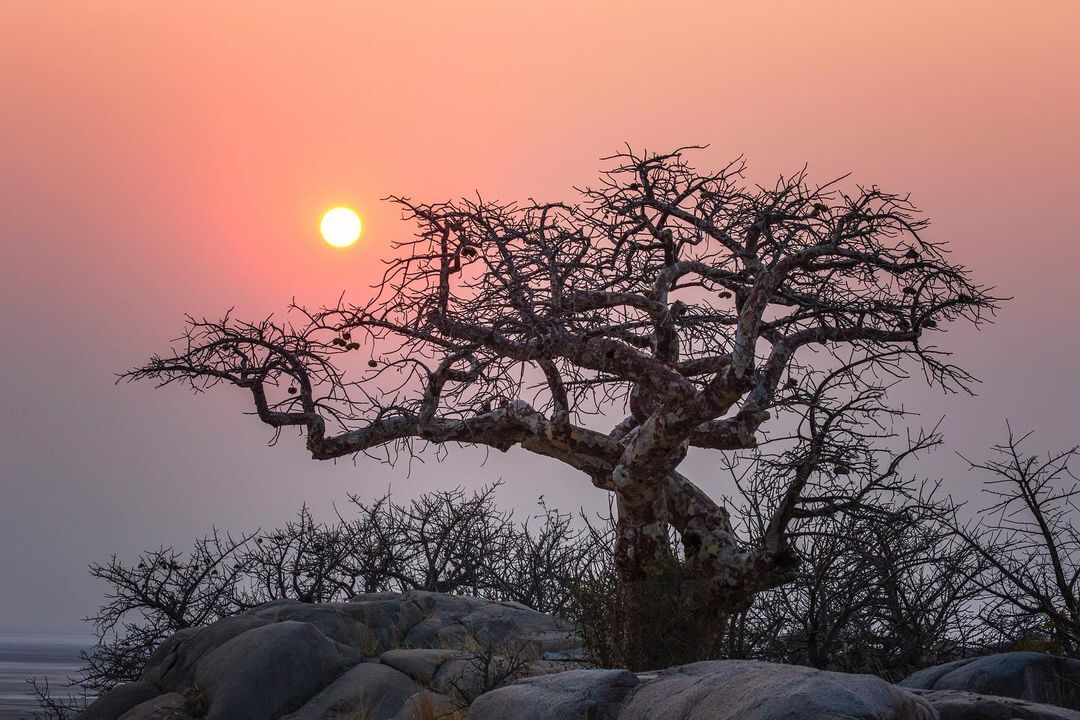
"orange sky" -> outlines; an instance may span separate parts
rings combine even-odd
[[[296,441],[268,451],[264,429],[239,415],[244,399],[225,392],[197,399],[140,386],[112,387],[110,378],[175,336],[184,312],[213,315],[232,305],[245,317],[279,310],[292,296],[313,303],[365,292],[391,239],[411,231],[380,197],[394,192],[432,201],[479,190],[487,198],[559,197],[594,178],[601,157],[628,142],[641,149],[710,142],[697,164],[717,164],[744,153],[757,180],[807,164],[821,180],[853,170],[855,180],[909,193],[933,220],[932,239],[946,239],[980,279],[1015,297],[995,327],[955,333],[947,344],[986,381],[978,399],[938,398],[912,386],[909,404],[933,419],[947,411],[950,447],[972,454],[1001,437],[1006,415],[1019,427],[1037,427],[1046,447],[1080,440],[1074,367],[1080,326],[1068,295],[1080,256],[1080,232],[1071,214],[1080,157],[1080,4],[1073,2],[482,2],[303,3],[239,2],[0,2],[0,310],[3,314],[3,431],[0,435],[0,574],[23,581],[0,584],[0,617],[15,624],[72,623],[95,606],[100,589],[83,578],[87,561],[160,543],[182,542],[214,523],[233,528],[279,523],[305,498],[325,509],[347,489],[375,495],[394,477],[399,494],[507,476],[506,501],[528,509],[536,495],[527,460],[513,454],[478,469],[475,455],[390,474],[369,464],[315,465]],[[328,249],[317,236],[319,214],[337,203],[357,207],[365,221],[365,237],[350,252]],[[565,508],[602,501],[582,479],[557,468],[548,501]],[[925,471],[956,469],[944,458]],[[15,550],[22,541],[42,537],[31,550]]]

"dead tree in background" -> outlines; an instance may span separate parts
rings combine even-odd
[[[91,690],[105,690],[119,682],[137,679],[152,649],[179,630],[206,625],[246,608],[238,594],[244,570],[241,555],[255,535],[232,536],[215,531],[197,540],[187,553],[164,547],[141,553],[136,563],[126,564],[113,555],[107,562],[90,564],[90,575],[107,583],[106,602],[94,616],[88,618],[98,636],[98,644],[93,653],[83,654],[87,664],[79,681]]]
[[[981,563],[953,533],[948,522],[953,505],[916,485],[909,496],[878,507],[868,505],[855,512],[799,523],[791,535],[803,561],[795,581],[759,595],[746,615],[733,618],[737,632],[730,634],[728,654],[847,672],[872,673],[895,681],[920,668],[966,657],[979,650],[984,633],[976,613],[979,588],[969,580]]]
[[[300,427],[313,458],[325,460],[370,452],[390,460],[428,445],[480,445],[506,451],[516,446],[567,463],[617,498],[616,564],[627,579],[645,576],[651,563],[668,551],[669,528],[680,538],[686,565],[720,607],[744,607],[753,594],[793,579],[798,564],[787,533],[792,519],[841,511],[895,476],[896,467],[873,448],[889,385],[913,369],[946,390],[964,389],[972,379],[929,343],[951,321],[981,322],[996,300],[948,258],[943,246],[921,237],[925,222],[907,198],[871,187],[843,190],[839,184],[811,185],[802,171],[767,188],[744,185],[741,161],[704,175],[686,164],[685,149],[666,154],[618,153],[595,187],[584,188],[574,203],[499,204],[477,200],[427,204],[391,197],[418,227],[416,238],[398,243],[375,298],[314,311],[293,307],[294,322],[191,319],[178,347],[125,374],[127,378],[189,383],[196,390],[224,382],[250,391],[257,417],[275,429]],[[751,544],[736,534],[727,510],[678,471],[690,447],[725,453],[757,447],[768,422],[778,430],[799,427],[769,459],[785,490],[760,536]],[[832,380],[808,371],[808,355]]]
[[[1072,656],[1080,652],[1080,531],[1075,524],[1076,498],[1080,490],[1076,476],[1068,466],[1080,447],[1041,456],[1029,455],[1020,447],[1031,433],[1016,438],[1010,426],[1006,443],[992,447],[993,457],[981,462],[970,462],[971,469],[989,474],[984,489],[995,501],[981,512],[979,523],[956,523],[956,531],[984,562],[984,569],[972,577],[988,598],[982,619],[1006,642],[1034,642],[1034,647]]]
[[[413,590],[466,593],[491,599],[519,601],[542,612],[565,615],[571,587],[592,566],[610,562],[604,546],[582,529],[572,528],[569,516],[544,507],[541,514],[517,520],[494,504],[498,482],[469,492],[460,488],[434,491],[402,504],[387,495],[368,504],[351,497],[356,515],[318,523],[304,505],[294,519],[277,529],[232,536],[213,530],[186,551],[163,547],[142,553],[131,563],[116,558],[89,566],[91,575],[107,583],[106,603],[89,619],[98,635],[97,646],[83,657],[86,662],[78,681],[95,692],[138,678],[152,650],[179,630],[206,625],[271,601],[286,599],[312,603],[346,601],[358,594],[388,591],[405,592]]]

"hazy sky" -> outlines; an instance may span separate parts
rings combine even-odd
[[[244,394],[222,390],[195,399],[183,390],[112,384],[114,374],[167,347],[186,313],[214,315],[233,305],[242,317],[278,311],[293,297],[314,304],[366,293],[391,240],[412,232],[380,198],[392,192],[430,201],[481,191],[487,199],[562,198],[596,176],[599,160],[625,143],[660,150],[691,143],[712,144],[694,162],[709,167],[744,153],[756,181],[809,164],[813,178],[825,179],[851,171],[856,180],[911,194],[932,220],[931,239],[950,241],[957,260],[1014,299],[982,333],[962,328],[942,342],[984,381],[977,399],[935,396],[913,381],[900,396],[930,422],[945,413],[949,448],[923,463],[920,473],[948,476],[950,490],[967,493],[979,479],[962,473],[952,450],[975,454],[1003,435],[1004,419],[1039,430],[1038,445],[1050,448],[1079,441],[1075,286],[1080,240],[1075,211],[1080,155],[1080,3],[1062,2],[530,2],[451,0],[325,3],[189,1],[180,3],[0,1],[0,398],[0,626],[72,626],[97,606],[103,587],[85,575],[87,562],[160,544],[185,544],[212,526],[247,529],[282,524],[305,499],[323,514],[349,490],[370,497],[392,485],[398,495],[504,477],[503,502],[529,512],[539,492],[564,510],[604,502],[589,482],[556,464],[518,452],[484,460],[481,453],[456,453],[448,463],[386,469],[370,461],[315,464],[293,437],[268,450],[269,431],[247,416]],[[319,215],[336,203],[355,206],[366,220],[362,244],[345,253],[325,246],[317,236]],[[690,463],[696,479],[712,491],[723,489],[699,458]]]

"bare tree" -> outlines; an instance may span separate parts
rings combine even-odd
[[[399,505],[389,502],[377,505],[379,514],[368,515],[373,525],[381,525],[394,535],[395,564],[387,571],[399,589],[444,592],[470,591],[474,594],[482,594],[488,574],[485,569],[492,559],[503,555],[513,533],[511,515],[495,507],[493,497],[499,482],[477,490],[469,497],[462,488],[427,493],[405,505]],[[364,505],[354,498],[353,502],[363,511]]]
[[[866,420],[884,408],[887,387],[913,368],[946,390],[966,389],[972,378],[929,343],[948,321],[982,322],[995,307],[995,298],[921,233],[926,223],[907,198],[867,186],[844,190],[843,180],[814,187],[802,171],[769,187],[744,186],[741,160],[704,175],[687,164],[685,148],[663,155],[628,151],[612,156],[597,185],[582,189],[576,202],[505,204],[476,200],[429,204],[391,197],[418,226],[416,237],[400,243],[373,298],[314,311],[293,306],[293,322],[190,319],[180,344],[122,377],[188,383],[197,390],[223,382],[250,391],[257,417],[276,430],[299,427],[314,459],[333,459],[368,452],[390,460],[428,445],[476,444],[504,451],[516,446],[566,463],[618,498],[615,561],[624,579],[641,578],[667,553],[671,528],[681,540],[686,567],[705,584],[715,607],[745,607],[754,593],[793,579],[797,564],[787,527],[799,514],[841,512],[881,477],[853,414]],[[678,471],[690,447],[725,453],[757,446],[771,417],[777,430],[801,423],[804,429],[771,465],[786,488],[761,536],[751,545],[737,535],[726,509]],[[835,381],[812,380],[807,355]],[[831,488],[808,496],[814,486]]]
[[[896,680],[926,666],[956,660],[979,649],[984,634],[976,616],[978,588],[969,579],[979,565],[976,558],[957,539],[946,522],[952,509],[951,502],[920,493],[896,506],[818,519],[800,525],[793,534],[803,562],[795,581],[760,595],[745,616],[739,616],[729,655],[806,665],[833,670],[869,673]]]
[[[93,699],[85,687],[80,687],[74,682],[64,686],[68,691],[62,697],[50,684],[47,677],[39,681],[35,678],[27,680],[38,708],[29,715],[34,720],[71,720],[81,715]]]
[[[127,565],[114,556],[108,562],[91,564],[89,574],[108,583],[107,600],[95,616],[86,619],[94,625],[99,640],[97,648],[84,657],[88,664],[79,682],[93,690],[105,690],[118,683],[137,679],[151,650],[180,629],[205,625],[243,609],[237,592],[243,568],[239,553],[252,536],[248,535],[236,539],[213,530],[210,534],[196,541],[192,550],[186,554],[167,547],[142,553],[135,564]]]
[[[573,516],[549,507],[540,500],[542,515],[521,522],[509,537],[503,553],[487,559],[485,584],[488,595],[496,599],[517,601],[541,612],[566,617],[570,611],[572,588],[594,569],[611,563],[611,544],[587,528],[573,525]]]
[[[378,583],[379,574],[371,572],[371,568],[356,559],[364,557],[369,526],[362,523],[341,521],[329,524],[316,522],[305,504],[298,512],[295,519],[276,531],[258,534],[245,544],[236,565],[244,573],[237,603],[240,607],[252,607],[268,601],[285,598],[311,603],[341,600],[368,589],[371,584],[379,585],[374,590],[384,590],[386,582]]]
[[[542,657],[538,644],[531,638],[524,636],[508,641],[497,641],[489,636],[470,636],[465,641],[463,664],[457,670],[456,676],[447,677],[447,684],[452,688],[454,698],[464,710],[481,695],[510,683],[526,675],[531,664]]]
[[[995,501],[982,511],[979,523],[956,523],[957,534],[985,561],[985,567],[972,577],[988,598],[983,618],[1005,642],[1027,639],[1041,640],[1047,649],[1070,655],[1080,652],[1080,598],[1077,586],[1080,576],[1080,531],[1075,522],[1077,508],[1075,502],[1080,486],[1069,465],[1080,447],[1039,456],[1027,454],[1021,447],[1031,433],[1017,437],[1009,426],[1007,442],[992,447],[993,457],[981,462],[969,461],[971,469],[989,474],[984,489]]]
[[[402,504],[387,495],[369,503],[350,497],[355,516],[340,514],[330,522],[318,522],[304,505],[284,527],[232,537],[215,531],[197,540],[189,552],[164,547],[142,553],[130,564],[115,557],[90,566],[91,575],[108,583],[106,602],[91,619],[100,640],[93,651],[84,655],[85,666],[74,680],[77,685],[98,691],[138,678],[152,650],[176,631],[205,625],[270,601],[288,599],[311,603],[344,601],[360,593],[419,590],[468,593],[496,600],[516,600],[543,612],[564,613],[572,584],[586,565],[611,561],[594,536],[572,526],[568,515],[545,507],[539,516],[518,521],[493,503],[499,482],[468,493],[461,488],[431,492]]]

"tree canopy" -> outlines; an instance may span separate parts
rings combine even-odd
[[[898,411],[887,402],[894,382],[915,371],[945,391],[967,390],[974,379],[933,343],[954,322],[982,323],[992,314],[998,300],[949,257],[946,245],[925,238],[926,221],[907,197],[839,180],[815,186],[803,170],[766,187],[747,184],[741,159],[713,172],[699,172],[686,161],[693,147],[662,154],[625,151],[608,158],[597,183],[577,190],[573,201],[502,203],[477,198],[430,204],[393,196],[416,235],[396,243],[381,282],[367,299],[314,310],[295,305],[286,320],[191,319],[174,350],[126,373],[128,378],[205,387],[223,382],[248,390],[259,419],[274,428],[299,427],[316,460],[379,452],[388,461],[427,445],[468,444],[507,450],[515,446],[567,463],[618,499],[617,564],[628,577],[641,572],[675,532],[688,565],[701,571],[716,595],[732,605],[791,578],[796,562],[788,536],[792,521],[862,508],[874,493],[895,487],[902,458],[938,442],[934,431],[912,437],[904,448],[886,450],[880,442]],[[753,482],[762,488],[760,524],[751,537],[738,535],[725,508],[678,471],[689,449],[756,452]]]

